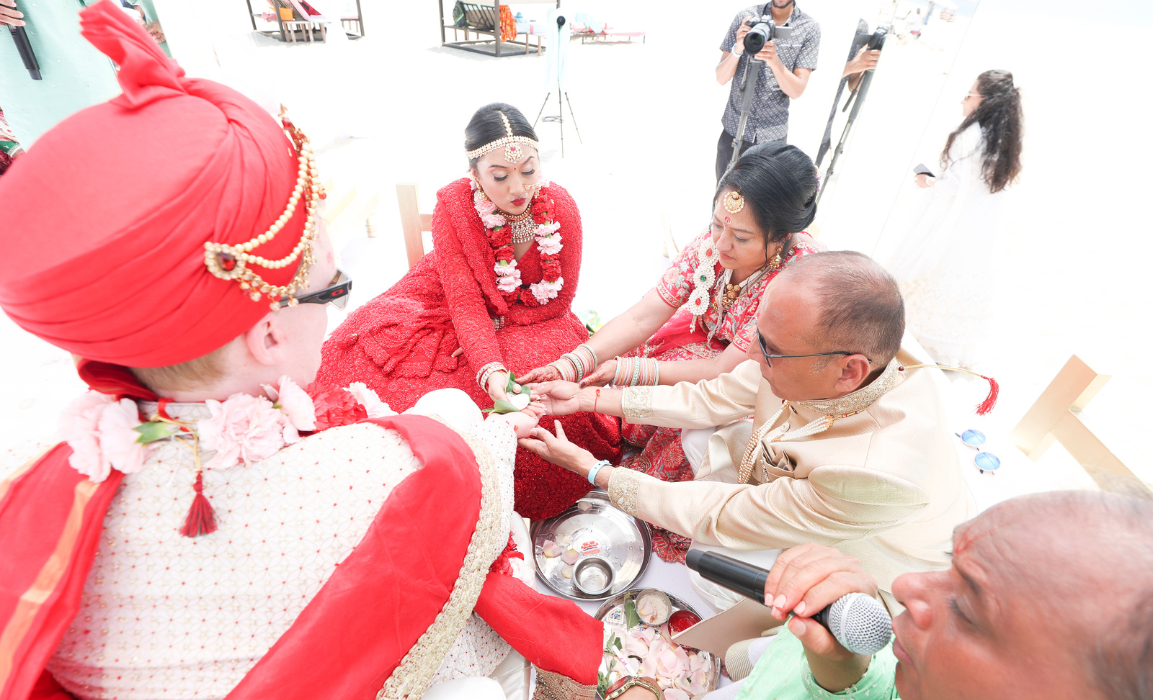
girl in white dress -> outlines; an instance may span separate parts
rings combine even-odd
[[[1022,113],[1019,92],[1009,71],[993,70],[980,74],[962,102],[963,121],[949,136],[941,157],[942,170],[937,178],[923,173],[915,175],[914,182],[919,188],[932,188],[931,200],[885,265],[900,283],[905,298],[907,325],[919,342],[939,363],[969,368],[976,360],[976,347],[991,311],[996,268],[983,260],[978,251],[988,250],[998,237],[1007,188],[1019,175],[1022,144]]]

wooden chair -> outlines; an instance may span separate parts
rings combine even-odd
[[[431,232],[432,215],[419,213],[418,192],[417,184],[411,183],[398,183],[396,186],[399,210],[405,246],[410,270],[425,254],[422,232]]]

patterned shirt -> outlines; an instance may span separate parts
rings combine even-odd
[[[785,256],[781,267],[763,275],[741,294],[723,315],[715,303],[711,304],[703,316],[705,327],[718,339],[726,343],[734,343],[741,352],[747,352],[756,333],[755,327],[759,303],[764,290],[778,272],[798,257],[818,251],[807,244],[796,244]],[[666,271],[656,286],[656,290],[661,299],[670,306],[680,309],[687,303],[695,287],[694,274],[701,261],[700,250],[703,243],[711,237],[711,232],[707,230],[684,247],[681,252]],[[710,298],[717,299],[724,272],[723,266],[718,262],[714,272],[715,280]]]
[[[786,139],[790,99],[781,89],[772,70],[764,64],[760,71],[743,139],[746,143],[758,143]],[[820,39],[820,25],[794,4],[792,15],[784,25],[794,29],[789,40],[776,42],[778,55],[787,70],[816,69]],[[730,136],[736,136],[742,105],[744,75],[750,64],[750,56],[744,52],[740,57],[734,77],[730,82],[730,96],[721,122]],[[731,52],[735,44],[737,32],[746,19],[770,15],[770,4],[752,6],[738,13],[720,47],[722,52]]]

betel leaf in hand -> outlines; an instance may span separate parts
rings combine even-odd
[[[516,394],[522,393],[523,387],[516,382],[515,375],[513,372],[509,371],[505,389],[508,392]]]
[[[519,409],[509,401],[502,399],[497,399],[494,403],[494,407],[483,411],[486,413],[504,414],[517,412],[521,409]]]

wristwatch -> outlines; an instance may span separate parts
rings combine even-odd
[[[639,686],[648,690],[653,693],[657,700],[664,700],[663,691],[657,683],[648,678],[636,676],[630,677],[623,677],[607,689],[604,696],[604,700],[614,700],[622,695],[634,686]]]

